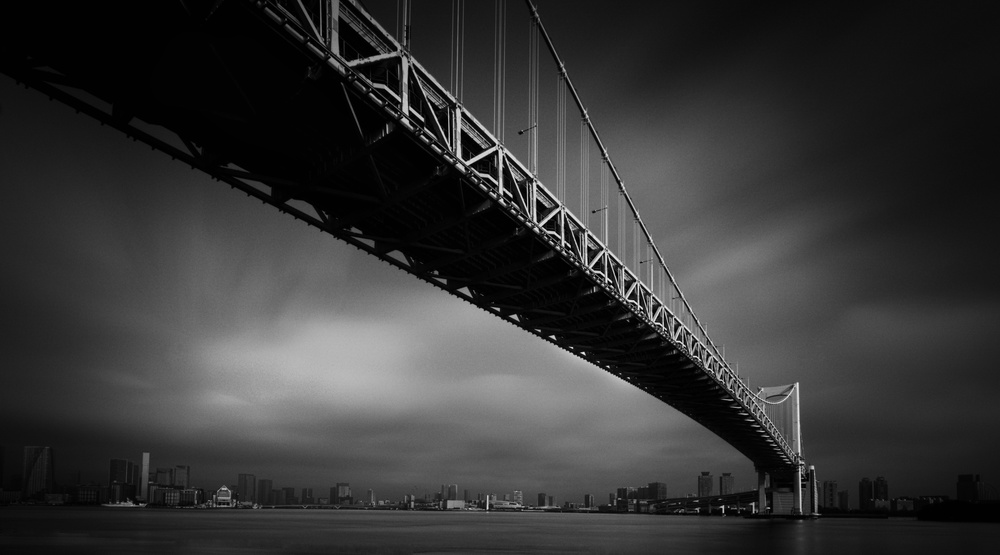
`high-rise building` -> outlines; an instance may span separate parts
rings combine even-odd
[[[149,479],[150,457],[150,452],[142,452],[142,460],[141,471],[139,475],[140,498],[144,501],[148,501],[148,485]]]
[[[331,490],[331,503],[344,504],[353,504],[353,499],[349,483],[337,483],[335,490]]]
[[[710,472],[703,471],[698,478],[698,497],[707,497],[712,495],[713,489],[713,477]]]
[[[135,479],[137,475],[136,466],[132,461],[125,459],[111,459],[109,467],[108,494],[109,501],[113,502],[117,502],[134,499],[137,493]]]
[[[450,484],[448,487],[446,500],[458,500],[458,484]]]
[[[547,496],[547,506],[552,507],[554,507],[558,505],[556,505],[555,496]]]
[[[850,511],[849,498],[849,494],[848,490],[842,490],[838,492],[838,507],[841,511],[846,512]]]
[[[514,490],[513,495],[512,501],[513,501],[521,505],[524,505],[523,492],[519,490]]]
[[[174,468],[166,468],[160,467],[156,469],[154,482],[159,485],[173,485],[174,475]]]
[[[262,505],[267,504],[271,504],[271,496],[273,488],[273,481],[270,479],[257,479],[257,493],[256,502]]]
[[[301,497],[300,502],[306,505],[315,503],[315,499],[313,493],[313,488],[301,488]]]
[[[584,507],[587,508],[593,508],[594,506],[594,496],[590,494],[585,494],[584,497]]]
[[[821,506],[825,508],[836,508],[838,504],[837,496],[838,492],[838,485],[837,481],[827,480],[822,481]]]
[[[735,485],[734,478],[731,473],[723,473],[719,480],[720,486],[719,495],[726,495],[734,493]]]
[[[546,494],[544,493],[538,493],[537,496],[537,505],[538,507],[542,507],[546,506],[547,498]]]
[[[187,489],[190,485],[190,465],[177,465],[173,470],[173,480],[172,485],[181,487]]]
[[[667,487],[665,483],[657,482],[653,482],[648,484],[648,494],[650,499],[662,500],[667,498]]]
[[[371,506],[375,506],[376,504],[375,494],[373,490],[368,488],[367,493],[367,501],[370,507]]]
[[[298,500],[295,495],[295,487],[284,487],[282,489],[284,504],[298,504]]]
[[[255,475],[251,474],[242,473],[238,475],[236,493],[239,501],[245,503],[255,503],[257,498],[257,484]]]
[[[860,510],[865,511],[873,510],[875,506],[874,499],[874,493],[873,484],[869,478],[863,477],[859,483],[859,506]]]
[[[877,476],[873,484],[873,498],[878,501],[889,501],[889,497],[887,480],[881,476]]]
[[[39,498],[48,493],[54,493],[54,469],[52,451],[49,446],[25,446],[23,453],[22,495],[24,499]]]

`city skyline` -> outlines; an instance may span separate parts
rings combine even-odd
[[[618,379],[206,177],[0,75],[0,181],[6,188],[0,323],[7,332],[0,355],[10,373],[0,397],[0,435],[8,445],[48,445],[81,461],[136,457],[136,446],[193,468],[197,479],[232,484],[233,470],[321,489],[326,475],[401,495],[418,483],[471,483],[565,496],[663,480],[670,491],[688,491],[699,471],[732,472],[738,489],[753,488],[753,464],[701,425]],[[991,142],[980,140],[996,116],[995,36],[975,10],[869,6],[846,13],[829,6],[762,7],[656,6],[607,11],[599,3],[539,3],[540,14],[671,270],[699,317],[752,386],[801,383],[804,452],[820,479],[833,479],[852,492],[862,477],[888,476],[900,495],[949,494],[955,474],[995,474],[1000,457],[985,440],[998,422],[990,399],[995,329],[1000,329],[999,274],[986,248],[998,237]],[[434,48],[430,20],[448,13],[444,2],[415,6],[414,55],[444,81],[448,61]],[[83,476],[107,476],[106,460],[78,468]],[[489,78],[475,80],[469,55],[469,96]],[[388,17],[390,4],[368,2]]]
[[[43,483],[48,493],[71,492],[74,486],[99,486],[110,503],[134,499],[149,500],[137,486],[192,488],[204,490],[207,498],[218,488],[230,489],[236,501],[263,504],[277,504],[380,505],[384,502],[394,504],[408,499],[480,501],[486,497],[523,503],[524,492],[516,489],[499,492],[495,490],[471,491],[466,487],[460,499],[458,484],[442,484],[437,492],[425,487],[422,494],[417,493],[417,487],[401,496],[379,495],[369,487],[363,499],[353,496],[350,482],[338,482],[329,488],[329,497],[313,496],[313,486],[274,484],[274,480],[249,473],[237,473],[236,481],[217,484],[189,483],[191,465],[149,466],[151,453],[142,452],[142,461],[150,470],[145,481],[139,479],[139,464],[129,459],[110,458],[107,481],[79,479],[76,483],[58,483],[53,476],[53,449],[49,446],[23,446],[23,476],[0,474],[0,491],[12,484],[17,486],[8,493],[24,492],[21,501],[30,499],[39,489],[38,483]],[[893,504],[898,499],[909,500],[911,504],[902,510],[913,511],[912,500],[917,499],[952,499],[968,501],[998,500],[997,488],[977,474],[959,474],[952,491],[892,496],[889,492],[888,480],[880,474],[873,480],[865,476],[859,481],[857,498],[852,497],[848,489],[839,489],[837,480],[821,480],[816,483],[817,506],[822,510],[874,512],[896,510]],[[641,486],[625,486],[609,492],[611,505],[618,499],[675,499],[689,497],[713,497],[754,490],[734,488],[735,478],[730,472],[722,472],[717,492],[713,485],[714,477],[710,471],[702,471],[693,477],[697,482],[691,491],[667,492],[667,484],[657,481]],[[561,506],[567,504],[584,507],[596,506],[591,493],[561,497],[539,492],[538,499],[549,505]],[[68,475],[82,478],[77,470]],[[8,503],[15,500],[9,496],[4,498]],[[0,446],[1,454],[9,446]]]

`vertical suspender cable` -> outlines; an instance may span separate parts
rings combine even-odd
[[[538,29],[548,48],[565,79],[566,84],[573,98],[588,124],[590,133],[601,152],[610,173],[617,184],[622,202],[627,203],[633,214],[636,222],[650,244],[671,285],[677,293],[685,312],[682,316],[687,316],[693,333],[711,349],[725,366],[729,367],[708,335],[704,327],[694,314],[679,288],[674,277],[667,267],[661,253],[657,249],[648,230],[643,223],[636,207],[625,189],[625,184],[607,153],[605,148],[596,129],[587,116],[587,112],[571,80],[568,75],[551,39],[539,17],[537,9],[531,0],[525,0],[532,17],[538,21]],[[618,252],[622,252],[621,245]]]

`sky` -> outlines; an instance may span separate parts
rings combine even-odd
[[[752,462],[679,412],[582,360],[246,196],[0,75],[0,234],[0,362],[0,445],[5,445],[4,481],[19,471],[21,445],[52,445],[58,480],[106,481],[109,458],[139,459],[148,450],[154,466],[190,465],[194,485],[214,489],[248,472],[282,487],[326,489],[341,481],[391,500],[454,483],[474,493],[541,492],[578,503],[587,492],[602,500],[615,488],[664,481],[671,496],[694,493],[699,472],[734,473],[738,490],[755,486]],[[656,244],[702,323],[753,386],[800,383],[804,455],[822,480],[836,480],[857,506],[857,481],[884,475],[892,495],[954,495],[957,474],[976,473],[1000,485],[1000,450],[996,449],[1000,291],[997,157],[998,23],[978,4],[897,3],[848,9],[838,5],[623,2],[619,4],[542,1],[539,12]],[[448,2],[415,3],[413,53],[447,85]],[[508,141],[515,148],[525,103],[515,82],[525,74],[524,6],[510,1]],[[488,123],[490,105],[472,97],[489,87],[489,43],[466,56],[466,105]],[[468,44],[492,40],[492,3],[468,3]],[[367,2],[391,31],[396,2]],[[541,177],[555,175],[543,155]]]

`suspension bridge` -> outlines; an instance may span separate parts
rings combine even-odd
[[[378,22],[358,0],[146,0],[116,4],[20,2],[4,9],[1,68],[9,76],[148,145],[594,364],[686,414],[731,444],[753,462],[758,473],[758,506],[793,515],[816,512],[814,475],[806,471],[800,431],[798,385],[755,389],[729,364],[691,308],[654,243],[534,4],[527,0],[521,15],[511,15],[506,0],[494,1],[494,70],[491,125],[482,124],[465,99],[466,2],[452,0],[450,70],[446,87],[410,51],[412,3],[403,0],[393,32]],[[513,128],[528,140],[523,162],[507,144],[507,26],[517,18],[528,27],[527,123]],[[540,179],[540,127],[555,129],[553,188]],[[556,82],[555,122],[545,121],[541,99],[546,83]]]

